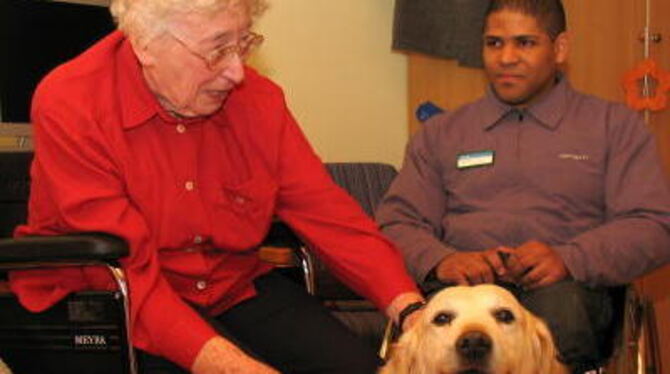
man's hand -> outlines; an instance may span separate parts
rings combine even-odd
[[[477,252],[455,252],[445,257],[437,266],[435,270],[437,278],[444,283],[454,283],[460,285],[473,285],[485,283],[493,283],[497,275],[501,275],[505,274],[505,268],[500,258],[497,253],[497,248],[485,251]]]
[[[536,241],[529,241],[515,249],[503,248],[499,251],[510,254],[506,261],[506,266],[511,277],[515,279],[516,283],[528,289],[534,289],[550,285],[568,276],[568,271],[561,257],[549,246],[543,243]]]
[[[278,374],[279,372],[263,363],[253,359],[229,341],[221,337],[217,336],[207,341],[198,354],[191,369],[192,373],[197,374],[224,374],[233,373],[266,374]]]

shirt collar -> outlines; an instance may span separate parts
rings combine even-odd
[[[151,118],[158,114],[161,109],[155,97],[148,87],[144,79],[139,61],[136,56],[129,40],[123,36],[120,31],[115,31],[123,37],[116,59],[116,73],[118,77],[118,89],[119,99],[121,106],[122,125],[124,129],[130,129],[138,126],[146,122]]]
[[[541,125],[549,129],[556,129],[560,124],[561,120],[566,113],[568,100],[573,91],[572,87],[561,72],[556,76],[557,82],[543,97],[523,110],[523,113],[531,116]],[[492,128],[511,113],[519,112],[519,109],[513,107],[499,100],[490,86],[483,101],[484,108],[481,112],[481,123],[484,130],[488,130]]]

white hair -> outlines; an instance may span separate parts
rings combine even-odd
[[[143,43],[147,42],[166,31],[170,22],[176,15],[197,12],[205,14],[212,14],[225,8],[232,3],[236,1],[246,6],[251,16],[256,17],[260,16],[268,6],[266,0],[111,0],[110,11],[118,26],[126,35]]]

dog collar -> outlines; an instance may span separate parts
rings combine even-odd
[[[402,331],[402,328],[407,317],[413,313],[421,309],[426,305],[426,301],[418,301],[411,303],[406,306],[401,310],[399,314],[397,327],[399,331]]]

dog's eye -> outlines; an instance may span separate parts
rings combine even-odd
[[[433,323],[438,326],[440,326],[451,323],[451,322],[454,318],[455,317],[453,313],[446,312],[442,312],[438,314],[433,318]]]
[[[508,309],[503,309],[505,308],[494,311],[494,316],[496,320],[502,323],[508,324],[512,323],[515,319],[515,318],[514,314]]]

